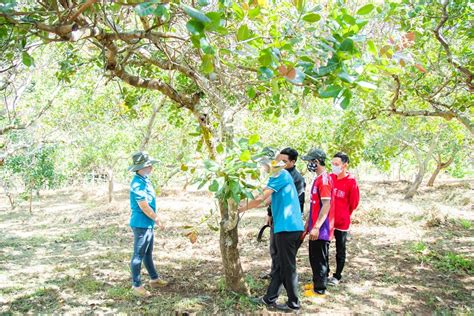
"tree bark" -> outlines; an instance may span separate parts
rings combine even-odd
[[[432,154],[437,143],[437,139],[438,138],[434,137],[431,142],[428,152],[424,160],[420,151],[413,144],[412,147],[417,157],[418,165],[419,169],[414,181],[409,188],[404,198],[409,200],[413,198],[422,182],[426,171],[427,165],[432,156]]]
[[[114,177],[113,168],[114,167],[109,167],[108,170],[108,202],[111,203],[114,199],[113,194],[114,184],[114,180],[113,175]]]
[[[432,187],[434,184],[434,182],[439,173],[442,169],[442,164],[438,163],[437,162],[437,166],[435,170],[429,180],[427,184],[428,187]]]
[[[29,211],[31,215],[32,213],[32,207],[33,193],[33,189],[30,189],[30,193],[29,206]]]
[[[221,218],[220,227],[220,247],[224,271],[226,286],[228,289],[241,294],[249,295],[249,290],[245,282],[243,270],[241,265],[240,256],[238,248],[238,221],[239,217],[236,203],[232,200],[222,201],[224,200],[218,200]]]
[[[13,210],[15,209],[15,205],[13,196],[12,195],[5,184],[2,184],[2,186],[4,189],[5,193],[8,198],[12,211]]]
[[[437,166],[435,170],[429,180],[427,184],[427,186],[432,187],[434,184],[434,182],[438,175],[441,170],[447,168],[454,160],[454,159],[457,152],[456,150],[449,159],[449,160],[444,163],[441,161],[441,157],[440,156],[438,160],[437,158]]]

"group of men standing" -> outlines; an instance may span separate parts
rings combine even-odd
[[[350,227],[350,220],[352,212],[357,208],[359,201],[359,191],[356,179],[347,170],[350,158],[343,152],[336,153],[331,161],[332,173],[326,171],[327,156],[322,149],[312,149],[302,159],[307,162],[307,170],[316,174],[310,189],[310,204],[308,217],[304,225],[303,220],[305,193],[305,180],[295,168],[295,164],[298,158],[298,152],[291,148],[285,148],[271,159],[261,159],[266,170],[270,174],[270,178],[262,194],[255,199],[241,203],[238,211],[242,212],[271,203],[268,209],[267,223],[272,224],[272,228],[270,240],[270,252],[272,259],[272,268],[269,276],[271,279],[266,295],[258,299],[259,303],[281,310],[298,310],[300,306],[298,295],[298,280],[296,268],[296,254],[305,237],[309,235],[309,259],[312,270],[313,282],[305,285],[304,297],[324,297],[328,283],[336,286],[341,279],[345,262],[347,234]],[[336,240],[336,272],[329,278],[329,245],[334,236]],[[288,300],[285,304],[276,304],[282,285],[286,289]]]

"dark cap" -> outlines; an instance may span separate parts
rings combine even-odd
[[[317,160],[321,162],[324,162],[326,158],[326,155],[324,151],[320,149],[313,148],[306,155],[302,157],[302,160],[307,161]]]

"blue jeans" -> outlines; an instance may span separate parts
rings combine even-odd
[[[156,270],[154,265],[152,256],[153,250],[154,234],[153,228],[145,228],[131,227],[134,234],[134,249],[132,258],[131,263],[131,269],[133,286],[137,287],[141,286],[141,279],[140,275],[142,260],[147,270],[149,275],[152,280],[158,279],[158,274]]]

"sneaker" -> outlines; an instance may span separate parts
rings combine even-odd
[[[313,290],[314,286],[314,285],[313,283],[309,283],[304,285],[304,290]]]
[[[297,308],[291,307],[285,303],[286,304],[275,304],[275,309],[285,312],[297,312],[301,309],[299,308]]]
[[[339,280],[338,279],[334,277],[330,277],[328,280],[328,284],[330,285],[337,286],[339,284]]]
[[[139,287],[132,286],[132,291],[134,295],[142,297],[148,297],[152,294],[150,292],[146,290],[143,286],[139,286]]]
[[[155,288],[164,287],[168,285],[168,282],[162,279],[158,278],[159,279],[151,280],[149,283],[152,288]]]
[[[319,298],[325,298],[326,296],[326,294],[324,293],[320,293],[316,292],[311,289],[309,290],[304,291],[303,295],[306,297]]]

